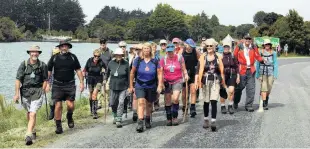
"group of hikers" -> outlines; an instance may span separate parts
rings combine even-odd
[[[103,99],[109,99],[108,106],[112,108],[113,122],[117,128],[122,128],[122,116],[130,107],[133,112],[132,120],[137,123],[136,132],[141,132],[152,127],[152,113],[159,110],[160,104],[160,95],[164,94],[164,107],[168,126],[175,126],[179,124],[179,97],[181,96],[183,115],[187,115],[188,108],[190,117],[195,118],[197,101],[203,101],[203,109],[204,113],[203,128],[211,128],[212,131],[216,131],[217,103],[220,97],[221,113],[233,114],[238,107],[243,89],[246,88],[246,96],[245,109],[250,112],[254,111],[253,105],[255,92],[255,78],[259,79],[261,84],[261,97],[264,109],[268,111],[268,102],[274,80],[278,77],[278,71],[277,52],[273,51],[271,42],[267,38],[264,42],[263,47],[259,52],[257,45],[253,44],[251,36],[245,36],[243,42],[236,45],[234,51],[230,42],[223,42],[222,47],[213,39],[203,38],[199,47],[191,38],[183,41],[176,37],[172,41],[160,40],[158,50],[156,42],[147,42],[131,46],[128,50],[126,42],[122,41],[118,44],[118,48],[112,51],[108,48],[106,39],[101,39],[99,48],[93,51],[93,55],[87,61],[83,70],[77,56],[70,51],[73,45],[66,41],[61,41],[46,64],[37,58],[42,52],[39,46],[32,46],[27,52],[31,58],[22,62],[17,70],[14,99],[16,103],[21,97],[22,104],[27,111],[28,127],[25,140],[27,145],[31,145],[36,136],[35,130],[36,112],[42,105],[44,98],[51,89],[50,115],[49,120],[55,119],[57,135],[63,133],[61,118],[62,114],[62,102],[66,100],[67,108],[67,122],[69,129],[74,127],[73,113],[76,93],[75,73],[78,77],[80,93],[84,91],[84,77],[89,90],[90,112],[94,119],[98,118],[97,110],[108,103]],[[209,118],[210,106],[211,104],[211,118]]]

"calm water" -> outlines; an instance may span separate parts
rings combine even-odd
[[[20,42],[18,43],[0,43],[0,94],[4,95],[7,100],[12,100],[14,95],[14,89],[16,73],[19,66],[23,61],[29,58],[29,56],[26,52],[30,47],[31,45],[35,44],[40,46],[42,51],[43,51],[39,58],[41,60],[47,63],[51,55],[52,49],[59,43],[49,42]],[[87,43],[72,43],[73,47],[71,50],[72,53],[76,54],[79,60],[82,67],[83,68],[86,62],[92,55],[93,50],[99,47],[99,44]],[[118,44],[108,44],[108,47],[112,50],[116,49]],[[87,90],[83,92],[87,94]],[[78,79],[77,77],[76,75],[76,79]],[[78,81],[75,82],[78,83]]]

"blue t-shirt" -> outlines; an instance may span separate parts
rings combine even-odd
[[[218,47],[218,53],[221,53],[221,55],[224,51],[224,47],[220,45]]]
[[[157,69],[160,68],[160,65],[158,61],[157,68],[154,62],[157,61],[154,59],[150,59],[152,60],[147,63],[143,60],[140,61],[140,64],[138,69],[136,73],[137,73],[137,79],[138,79],[143,82],[151,81],[152,80],[156,77],[157,77],[156,74]],[[153,85],[148,85],[144,83],[143,84],[139,84],[138,81],[136,81],[135,88],[155,88],[157,83],[156,81]],[[139,57],[135,59],[133,63],[133,66],[137,68],[138,62]]]

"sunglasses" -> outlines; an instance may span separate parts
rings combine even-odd
[[[159,46],[166,46],[168,44],[162,44]]]
[[[99,58],[101,56],[97,55],[94,55],[95,58]]]
[[[247,38],[246,40],[251,40],[251,38]]]
[[[102,42],[99,44],[103,45],[107,44]]]
[[[126,48],[126,46],[120,46],[120,48]]]
[[[176,42],[175,42],[172,44],[180,44]]]
[[[213,45],[206,45],[206,47],[213,47]]]

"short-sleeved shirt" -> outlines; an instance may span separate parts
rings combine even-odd
[[[178,83],[183,81],[182,67],[178,59],[178,55],[175,54],[173,58],[174,59],[167,58],[166,60],[166,64],[165,66],[164,61],[165,57],[161,58],[160,63],[160,64],[163,68],[164,78],[164,80],[170,82],[168,83],[173,84]],[[181,61],[181,63],[184,63],[184,59],[182,56]],[[172,70],[173,68],[173,72]]]
[[[166,51],[160,50],[159,56],[161,57],[159,58],[162,58],[166,56]]]
[[[143,82],[145,82],[153,80],[158,76],[156,76],[157,72],[157,69],[161,68],[159,62],[157,62],[157,68],[156,65],[156,60],[154,59],[152,59],[148,62],[146,63],[143,59],[142,61],[139,57],[135,59],[133,63],[133,66],[137,68],[139,59],[140,59],[140,62],[139,67],[136,71],[137,75],[137,79],[138,79]],[[146,84],[139,84],[138,81],[136,81],[135,88],[155,88],[157,83],[156,81],[155,83],[150,85]]]
[[[48,63],[48,71],[53,71],[53,67],[54,69],[54,82],[55,80],[59,81],[64,82],[69,82],[74,80],[75,73],[75,70],[81,69],[80,63],[75,55],[69,52],[70,53],[62,54],[57,54],[52,56]]]

